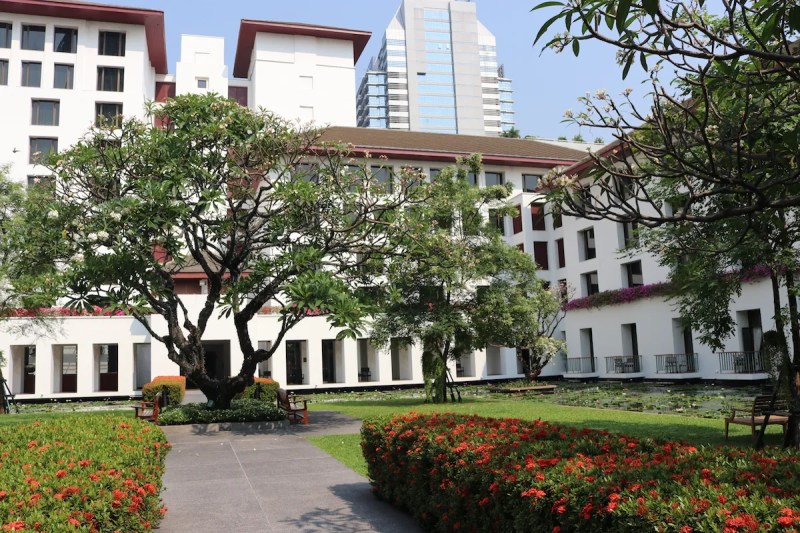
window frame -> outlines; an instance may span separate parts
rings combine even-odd
[[[538,188],[538,184],[541,178],[541,174],[522,174],[522,186],[523,192],[535,192]],[[528,186],[528,178],[535,178],[535,184],[532,188]]]
[[[582,279],[584,292],[586,297],[591,296],[600,292],[599,285],[599,278],[598,271],[592,271],[581,274]],[[592,277],[594,277],[594,282],[592,281]]]
[[[545,204],[541,203],[532,203],[530,207],[531,211],[531,216],[532,230],[537,231],[546,231],[546,217]]]
[[[9,61],[6,59],[0,59],[0,86],[8,86],[9,66]]]
[[[545,271],[549,270],[549,252],[548,241],[533,241],[533,251],[534,261],[539,268],[539,270]]]
[[[53,51],[57,53],[77,54],[78,38],[78,28],[72,28],[56,26],[54,27],[53,40]],[[59,50],[57,46],[57,42],[60,31],[70,38],[70,50]]]
[[[119,102],[95,102],[95,126],[106,126],[113,125],[117,129],[121,128],[123,117],[123,103]],[[112,117],[102,112],[102,106],[117,106],[119,112],[114,114]],[[100,117],[104,118],[106,122],[105,123],[100,121]]]
[[[124,75],[125,71],[124,67],[104,66],[97,66],[97,91],[104,92],[124,92]],[[117,88],[113,89],[108,89],[104,88],[106,85],[106,80],[110,72],[116,72],[117,76],[116,79],[116,83],[112,84]]]
[[[60,100],[54,99],[31,99],[31,125],[42,126],[59,126],[60,118]],[[49,122],[41,122],[43,113],[41,107],[45,104],[52,105],[52,111],[48,114],[51,119]]]
[[[42,67],[42,63],[35,61],[21,61],[21,73],[20,86],[25,87],[41,87]],[[33,65],[38,66],[38,80],[36,84],[32,84],[28,81],[31,79],[29,68]]]
[[[0,48],[7,48],[5,49],[11,48],[12,35],[13,27],[13,22],[0,22],[0,26],[4,31],[5,40],[0,40]]]
[[[98,55],[114,57],[124,57],[126,54],[126,33],[124,32],[109,30],[101,30],[98,34]],[[112,35],[118,35],[120,38],[117,43],[118,48],[116,51],[119,53],[108,53],[107,47],[108,49],[107,36]]]
[[[626,288],[632,288],[644,285],[642,262],[641,260],[630,261],[622,265],[624,271],[626,284]],[[634,281],[634,276],[638,276],[641,280],[638,283]],[[635,272],[632,268],[638,264],[638,272]]]
[[[23,24],[21,32],[20,45],[20,50],[39,51],[44,51],[45,47],[47,30],[45,25],[35,24]],[[41,28],[41,47],[31,47],[30,44],[32,29],[38,33],[38,28]]]
[[[42,159],[46,157],[48,153],[58,152],[58,137],[32,136],[29,139],[29,164],[40,164]],[[53,149],[44,153],[40,150],[34,150],[34,143],[38,141],[53,141],[54,144]],[[38,158],[34,155],[37,153],[41,154]]]
[[[484,173],[484,177],[485,183],[487,187],[492,186],[498,185],[502,185],[505,183],[504,176],[503,172],[489,171]],[[489,184],[489,175],[497,176],[497,183]]]
[[[53,89],[73,90],[74,86],[74,77],[75,65],[67,63],[55,63],[54,66]],[[69,86],[60,86],[57,84],[58,76],[59,76],[58,71],[60,67],[65,67],[67,71],[67,75],[65,78],[65,85]]]
[[[596,239],[593,226],[579,232],[579,237],[581,244],[582,256],[581,260],[586,261],[594,259],[597,257],[596,243]]]

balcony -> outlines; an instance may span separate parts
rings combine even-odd
[[[566,358],[566,374],[594,374],[597,372],[596,367],[596,359],[592,357],[572,358]]]
[[[659,374],[685,374],[698,372],[698,355],[695,353],[679,353],[677,354],[660,354],[656,355],[656,372]]]
[[[744,351],[740,352],[718,352],[720,373],[727,374],[757,374],[764,373],[766,368],[764,355],[759,351]]]
[[[641,356],[637,355],[631,355],[629,356],[616,356],[606,357],[606,374],[626,374],[641,373]]]

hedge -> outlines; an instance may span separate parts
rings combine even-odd
[[[268,404],[276,404],[277,396],[277,391],[280,387],[279,383],[269,378],[255,377],[253,385],[247,387],[239,396],[239,398],[250,399],[256,399]]]
[[[61,417],[41,422],[0,426],[0,531],[91,531],[100,533],[118,531],[132,532],[149,531],[156,527],[166,509],[161,505],[160,496],[165,455],[170,447],[163,433],[157,426],[120,415],[91,415],[84,414]]]
[[[362,448],[376,495],[409,512],[429,531],[518,532],[526,531],[557,532],[587,531],[628,532],[658,531],[693,532],[786,531],[800,528],[800,456],[786,451],[763,452],[725,447],[699,447],[658,439],[642,439],[601,431],[560,426],[540,421],[530,422],[452,414],[424,415],[410,414],[389,419],[367,419],[362,428]]]
[[[206,423],[276,421],[285,419],[285,414],[274,404],[267,404],[260,400],[248,399],[232,400],[231,409],[210,409],[206,403],[194,403],[167,407],[160,413],[158,422],[162,425],[173,425]]]
[[[151,381],[145,384],[142,389],[142,400],[152,402],[157,393],[161,392],[167,386],[168,392],[169,405],[176,405],[181,404],[185,396],[186,386],[186,378],[183,376],[158,376]]]

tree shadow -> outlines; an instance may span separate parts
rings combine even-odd
[[[387,503],[376,498],[372,493],[369,483],[340,484],[329,487],[330,492],[341,501],[341,505],[337,507],[318,506],[295,517],[277,522],[277,526],[284,525],[288,529],[309,533],[323,532],[330,533],[348,533],[365,532],[388,533],[413,533],[423,531],[411,516],[396,509]]]

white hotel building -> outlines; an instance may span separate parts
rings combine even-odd
[[[519,206],[520,216],[501,221],[507,241],[533,255],[550,284],[566,281],[577,296],[662,282],[667,274],[651,257],[625,258],[618,253],[627,235],[622,225],[564,217],[558,222],[538,204],[537,180],[551,168],[575,164],[585,152],[535,141],[492,137],[356,128],[355,64],[371,34],[366,32],[301,24],[242,20],[231,80],[225,62],[222,38],[184,35],[174,75],[168,75],[163,12],[65,1],[0,0],[0,160],[15,180],[30,183],[47,177],[47,170],[36,164],[37,152],[67,147],[81,136],[99,115],[144,116],[144,103],[182,93],[212,91],[230,96],[248,107],[266,107],[286,117],[328,126],[323,138],[352,143],[355,157],[386,157],[392,166],[414,166],[431,173],[455,161],[455,157],[482,152],[485,168],[474,184],[512,183],[514,190],[511,202]],[[675,310],[661,297],[644,298],[625,304],[569,311],[557,335],[567,340],[567,351],[546,367],[543,375],[603,379],[637,378],[652,379],[758,380],[766,378],[758,354],[761,332],[774,328],[768,279],[745,284],[742,296],[730,307],[738,325],[737,334],[726,341],[727,353],[714,353],[681,328]],[[18,399],[133,397],[151,377],[178,374],[178,366],[167,359],[165,350],[133,317],[75,316],[52,319],[49,332],[22,329],[25,318],[9,319],[0,325],[0,349],[6,358],[3,373]],[[422,383],[420,348],[395,342],[383,349],[366,339],[338,341],[323,317],[311,317],[292,329],[271,359],[258,370],[294,390],[304,390],[412,385]],[[521,376],[514,349],[491,347],[451,364],[456,381],[508,379]],[[209,372],[220,375],[238,370],[242,359],[232,323],[215,319],[205,333]],[[202,275],[188,271],[177,276],[188,306],[199,305],[202,298]],[[259,315],[252,330],[259,343],[269,343],[277,331],[275,316]],[[153,316],[152,327],[162,329],[161,317]]]

